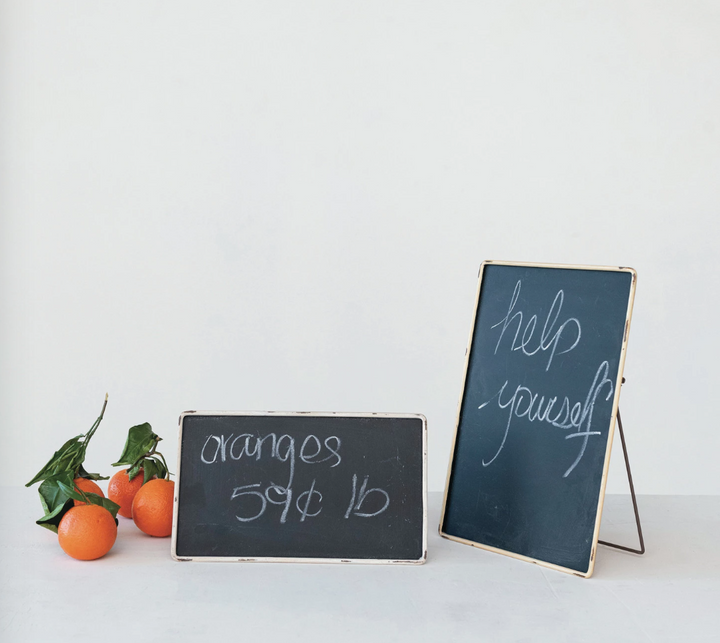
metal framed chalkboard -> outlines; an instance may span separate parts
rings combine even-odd
[[[262,561],[372,563],[424,563],[427,549],[426,470],[426,419],[420,415],[305,413],[239,413],[187,411],[180,416],[178,467],[172,538],[172,556],[177,560]]]
[[[585,577],[593,573],[601,515],[636,282],[636,272],[629,268],[544,265],[488,261],[481,265],[475,315],[466,358],[466,365],[439,533],[451,539]]]

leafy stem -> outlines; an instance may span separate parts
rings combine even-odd
[[[30,486],[36,483],[66,472],[71,472],[74,477],[83,477],[96,480],[101,479],[107,479],[98,474],[88,473],[82,466],[84,461],[88,444],[103,419],[108,399],[107,393],[100,415],[87,433],[70,439],[56,452],[42,469],[25,486]]]
[[[130,481],[143,470],[144,476],[143,484],[155,477],[167,479],[169,473],[167,464],[163,455],[157,451],[157,446],[161,438],[153,432],[150,423],[145,423],[130,428],[123,452],[119,460],[112,466],[128,465],[127,474]]]
[[[50,477],[43,481],[39,488],[39,493],[44,512],[43,517],[36,521],[38,525],[57,533],[59,525],[64,515],[74,507],[74,501],[79,501],[89,505],[94,504],[102,506],[108,510],[115,517],[119,508],[113,501],[91,492],[85,492],[74,484],[73,475],[69,470]]]
[[[145,453],[141,455],[132,463],[131,468],[136,467],[140,462],[146,458],[150,458],[157,453],[162,456],[163,455],[156,451],[157,445],[162,438],[155,436],[155,441],[151,449]]]
[[[88,432],[86,434],[83,443],[84,446],[87,447],[87,445],[99,426],[104,416],[104,413],[107,406],[108,400],[108,394],[106,393],[103,405],[99,416]]]
[[[169,479],[170,474],[171,475],[175,475],[169,471],[169,468],[163,454],[158,452],[157,455],[161,458],[165,468],[166,474],[163,479]]]

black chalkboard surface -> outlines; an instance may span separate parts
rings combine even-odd
[[[636,280],[636,273],[630,268],[596,268],[487,262],[481,266],[476,313],[467,354],[465,379],[459,409],[440,529],[442,536],[587,577],[592,574]]]
[[[420,415],[276,413],[224,413],[188,411],[180,416],[178,475],[171,553],[176,560],[226,560],[259,561],[423,563],[426,557],[426,420]]]

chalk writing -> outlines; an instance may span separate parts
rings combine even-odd
[[[208,435],[200,453],[201,462],[205,464],[213,464],[225,462],[229,459],[237,461],[244,457],[253,458],[257,461],[261,460],[266,440],[269,446],[264,449],[268,457],[288,463],[288,481],[285,487],[290,489],[295,474],[296,458],[295,438],[287,434],[283,434],[278,438],[274,432],[264,436],[244,433],[239,435]],[[304,440],[300,449],[300,460],[306,464],[318,464],[332,460],[331,468],[337,466],[343,461],[339,452],[341,444],[340,438],[336,436],[329,436],[321,443],[317,436],[310,434]],[[305,452],[309,445],[310,453]],[[313,445],[317,450],[312,452]]]
[[[352,484],[352,496],[347,510],[345,514],[345,519],[349,518],[351,514],[360,517],[373,517],[379,515],[387,509],[390,503],[389,495],[383,489],[377,488],[367,489],[367,485],[369,477],[366,474],[359,492],[357,492],[357,475],[353,473]],[[366,499],[372,493],[379,494],[384,497],[384,503],[381,508],[373,512],[362,512],[361,508]]]
[[[200,461],[206,465],[220,465],[224,463],[246,459],[257,462],[264,457],[288,463],[288,481],[284,486],[272,481],[266,485],[260,482],[234,487],[229,498],[238,504],[235,516],[239,522],[251,522],[262,517],[270,505],[283,507],[278,521],[285,525],[292,507],[298,511],[300,523],[321,513],[323,494],[316,486],[315,478],[309,488],[294,497],[293,485],[297,461],[307,465],[318,465],[324,463],[331,469],[342,463],[340,452],[342,442],[338,436],[331,435],[322,440],[313,434],[305,436],[297,453],[295,438],[287,434],[270,433],[264,436],[247,433],[233,434],[211,434],[206,437],[200,452]],[[369,475],[365,476],[358,491],[358,475],[353,472],[351,498],[344,518],[356,517],[371,518],[382,514],[390,504],[389,494],[380,487],[368,488]]]
[[[260,483],[256,483],[254,484],[246,485],[233,489],[231,500],[243,496],[250,496],[259,497],[261,504],[260,509],[256,514],[248,516],[242,516],[236,515],[237,520],[244,522],[250,522],[261,516],[265,511],[267,505],[267,501],[265,495],[258,491],[244,491],[247,489],[254,489],[260,487]]]
[[[315,490],[316,481],[313,479],[310,489],[300,494],[297,499],[296,506],[301,515],[300,521],[303,523],[308,516],[313,517],[317,516],[321,512],[322,508],[318,508],[316,512],[310,514],[309,507],[315,493],[318,497],[317,502],[318,504],[322,502],[322,494],[318,491]],[[304,497],[306,498],[304,505],[301,508],[301,503]]]
[[[582,437],[580,450],[576,459],[562,477],[567,477],[576,467],[584,454],[590,436],[601,435],[600,431],[591,431],[593,413],[596,401],[602,390],[607,387],[605,400],[609,400],[614,390],[613,382],[607,377],[609,369],[608,361],[604,361],[597,370],[584,403],[578,401],[573,406],[566,395],[553,416],[552,414],[560,396],[540,396],[524,386],[518,385],[510,398],[502,400],[509,381],[506,380],[495,395],[477,408],[481,409],[487,406],[496,398],[499,409],[509,409],[502,440],[497,450],[491,459],[482,461],[482,466],[489,466],[500,454],[504,448],[513,418],[526,418],[530,422],[544,422],[561,429],[576,429],[576,431],[565,436],[565,439]]]
[[[490,465],[502,454],[514,418],[523,419],[530,423],[539,422],[564,430],[576,429],[566,435],[564,439],[581,438],[578,455],[562,476],[567,477],[577,466],[585,453],[588,441],[591,436],[601,435],[601,431],[592,430],[592,419],[596,402],[604,390],[606,402],[612,397],[614,390],[613,382],[608,377],[610,369],[608,361],[603,361],[597,369],[584,401],[571,402],[567,395],[535,392],[523,384],[518,384],[515,388],[509,387],[509,380],[505,380],[497,392],[479,406],[479,411],[488,406],[496,399],[498,409],[507,410],[507,419],[500,444],[489,459],[482,458],[484,468]],[[494,352],[497,356],[507,329],[509,337],[513,335],[511,325],[516,324],[515,333],[509,346],[509,351],[521,351],[524,356],[529,357],[550,351],[543,371],[548,372],[555,356],[570,352],[578,346],[582,335],[581,324],[576,317],[568,317],[556,328],[563,306],[565,295],[563,288],[558,290],[549,309],[540,334],[536,336],[538,314],[533,314],[524,324],[525,316],[522,310],[516,309],[522,288],[522,279],[516,282],[505,317],[490,327],[500,330]]]
[[[523,326],[523,312],[519,310],[513,313],[521,292],[522,280],[518,280],[510,300],[510,304],[506,316],[490,328],[502,327],[494,352],[497,354],[505,332],[512,323],[517,321],[517,328],[509,350],[516,351],[521,350],[525,355],[530,356],[550,350],[548,361],[545,370],[549,370],[561,340],[564,336],[573,343],[560,351],[558,355],[570,352],[578,345],[581,335],[581,326],[579,321],[573,317],[566,319],[553,334],[554,327],[561,312],[564,300],[564,293],[562,289],[558,291],[547,314],[537,345],[533,350],[528,347],[533,341],[538,320],[537,314],[533,314],[527,322],[518,344],[518,339]]]
[[[234,515],[239,522],[251,522],[263,516],[269,504],[284,507],[279,520],[281,524],[286,523],[289,510],[292,506],[293,490],[271,483],[262,491],[260,482],[233,488],[230,500],[245,498],[238,510],[246,513]],[[363,518],[371,518],[381,514],[390,506],[390,496],[385,490],[378,487],[367,489],[369,476],[365,476],[359,491],[357,487],[358,475],[353,473],[351,496],[344,518],[348,519],[352,516]],[[314,517],[321,514],[323,495],[316,487],[316,479],[313,479],[311,487],[298,495],[294,505],[300,516],[300,522],[304,522],[309,517]],[[248,497],[258,499],[251,502]],[[275,493],[277,497],[270,497]]]

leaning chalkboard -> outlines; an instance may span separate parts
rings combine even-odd
[[[594,268],[485,262],[481,268],[475,320],[467,354],[465,379],[459,409],[440,529],[442,536],[587,577],[592,574],[636,280],[636,273],[630,268]]]
[[[251,561],[423,563],[426,557],[426,421],[422,415],[273,413],[224,413],[187,411],[180,418],[177,494],[175,500],[172,553],[175,560],[232,560]]]

